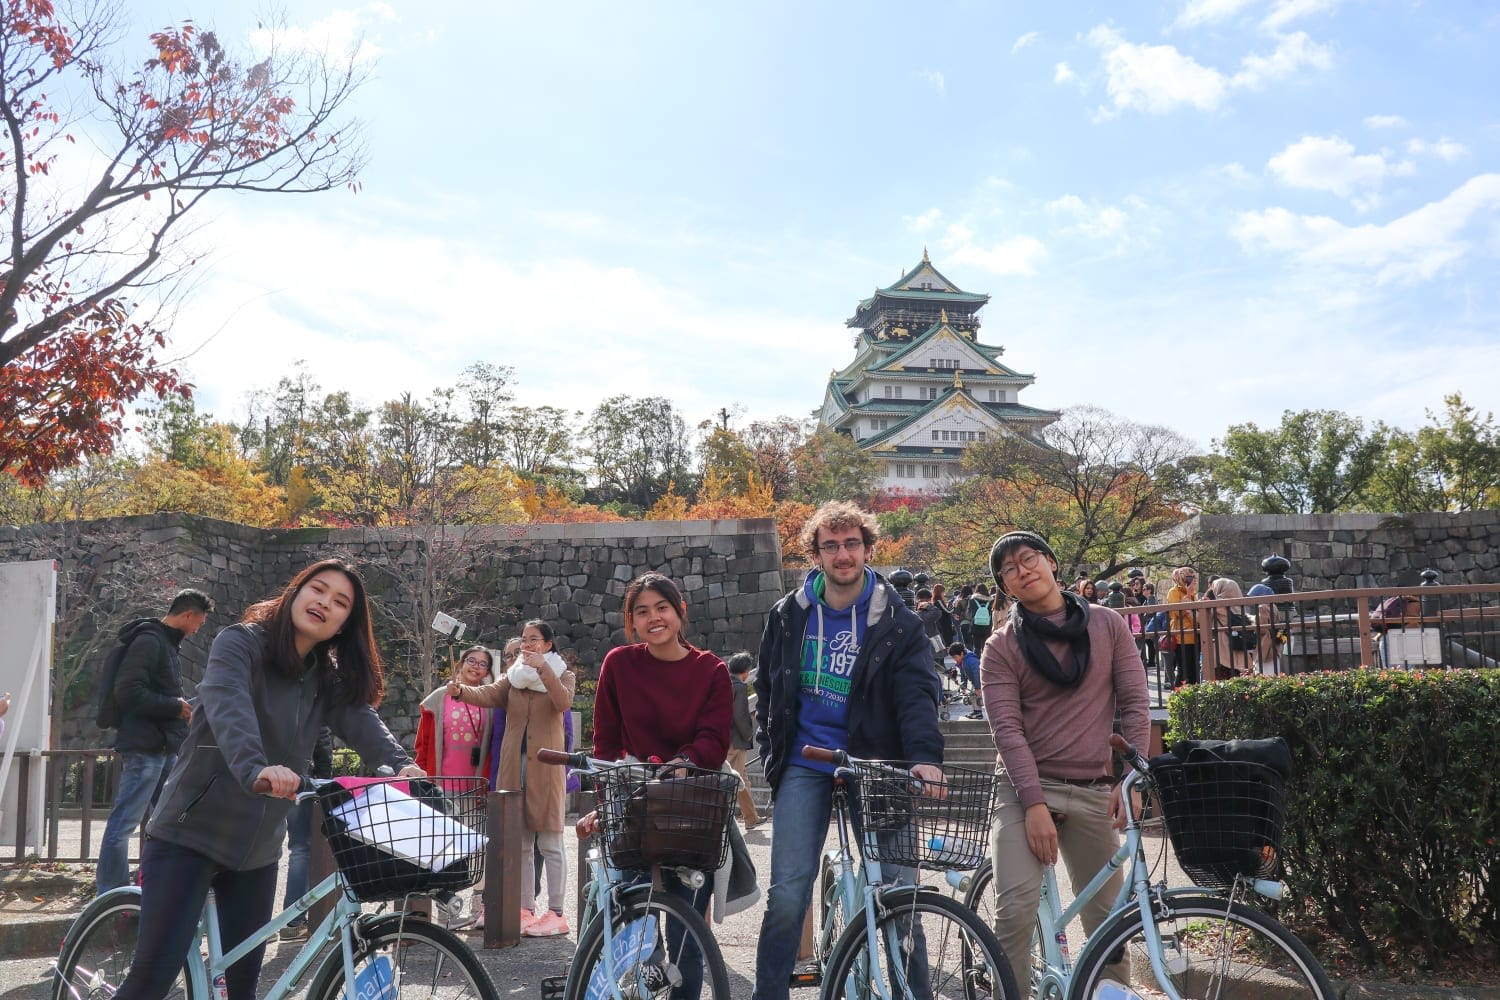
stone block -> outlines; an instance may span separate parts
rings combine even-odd
[[[695,567],[692,572],[701,572],[707,576],[715,576],[725,574],[727,567],[727,560],[722,556],[716,556],[703,557],[701,567]]]
[[[558,617],[563,621],[571,623],[581,621],[582,617],[581,610],[578,604],[571,601],[563,601],[558,604],[557,613]]]
[[[689,574],[680,578],[682,590],[686,593],[694,593],[700,591],[704,585],[704,579],[701,575]]]
[[[629,564],[622,560],[618,560],[612,575],[612,579],[616,581],[620,581],[627,584],[635,576]],[[621,594],[624,592],[622,587]]]
[[[586,574],[581,572],[570,575],[565,579],[568,585],[574,588],[579,588],[586,587],[590,581],[590,577]]]
[[[591,605],[579,606],[579,619],[582,623],[592,625],[604,621],[605,616],[602,608]]]
[[[718,581],[712,581],[707,584],[708,598],[717,598],[723,596],[723,584]]]

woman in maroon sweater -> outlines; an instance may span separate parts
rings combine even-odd
[[[624,598],[626,636],[634,643],[610,650],[601,667],[595,696],[593,756],[604,760],[635,759],[685,763],[708,769],[721,769],[729,752],[733,694],[728,670],[718,656],[690,645],[684,636],[687,608],[675,583],[659,573],[645,573],[630,584]],[[670,992],[673,998],[697,998],[702,984],[702,962],[694,936],[672,943],[673,950],[682,949],[677,963],[684,982]],[[700,914],[705,914],[714,889],[712,877],[694,893],[668,872],[662,872],[666,891],[690,902]],[[592,813],[578,822],[580,837],[597,830],[597,817]],[[668,935],[674,934],[669,920]]]

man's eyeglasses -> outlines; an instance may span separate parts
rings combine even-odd
[[[842,549],[847,552],[856,553],[862,550],[865,544],[863,538],[857,539],[847,539],[842,543],[835,541],[826,541],[818,545],[818,549],[822,554],[830,556],[835,555]]]
[[[1013,562],[1001,567],[1000,574],[1001,578],[1006,580],[1013,579],[1023,570],[1030,570],[1035,568],[1043,557],[1042,553],[1034,549],[1027,548],[1020,551]]]

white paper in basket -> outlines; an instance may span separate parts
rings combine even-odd
[[[488,839],[388,784],[375,784],[366,787],[363,794],[332,810],[331,815],[345,824],[350,836],[435,871],[483,850]]]

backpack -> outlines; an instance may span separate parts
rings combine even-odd
[[[105,657],[100,674],[98,700],[95,720],[98,728],[106,730],[117,727],[119,722],[119,713],[113,698],[113,691],[120,665],[129,647],[129,642],[118,641]]]
[[[988,601],[982,601],[977,598],[974,599],[975,607],[972,619],[972,625],[988,626],[992,624],[991,617],[990,605]]]
[[[1257,637],[1250,627],[1250,620],[1245,614],[1228,610],[1226,618],[1226,624],[1230,649],[1234,651],[1250,651],[1256,647]]]
[[[143,633],[133,632],[128,640],[118,641],[106,656],[100,672],[99,689],[95,720],[98,727],[105,730],[118,727],[120,721],[118,708],[114,701],[113,694],[119,668],[130,645]]]

